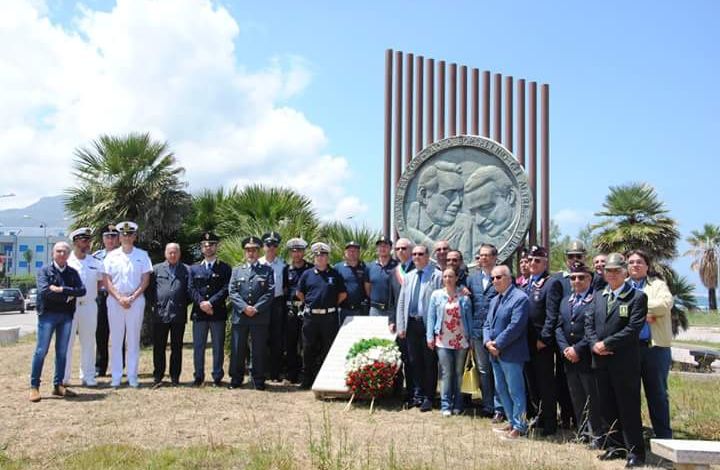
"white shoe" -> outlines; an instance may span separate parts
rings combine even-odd
[[[452,416],[452,412],[449,410],[443,410],[442,412],[442,416],[446,418]]]
[[[98,386],[97,381],[93,379],[94,380],[84,381],[83,380],[83,384],[85,387],[94,388]]]

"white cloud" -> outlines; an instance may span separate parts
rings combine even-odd
[[[561,209],[552,216],[552,220],[557,223],[560,228],[561,234],[573,237],[577,235],[579,231],[585,227],[589,223],[594,222],[594,216],[592,211],[586,211],[571,209]]]
[[[301,57],[268,58],[267,66],[260,70],[249,70],[242,64],[242,51],[236,51],[236,40],[241,32],[237,21],[222,7],[209,0],[119,0],[112,10],[104,12],[81,6],[70,27],[54,24],[48,19],[45,3],[38,0],[0,2],[0,108],[0,193],[16,192],[13,204],[22,205],[45,195],[56,194],[73,183],[70,174],[73,150],[101,134],[119,134],[135,131],[150,131],[155,139],[168,139],[193,189],[253,181],[292,186],[314,199],[320,214],[326,217],[366,211],[367,207],[345,192],[342,185],[351,175],[346,158],[325,154],[327,138],[322,128],[308,120],[301,111],[286,106],[283,101],[303,91],[311,81],[310,65]]]

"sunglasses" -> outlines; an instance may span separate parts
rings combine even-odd
[[[493,281],[499,280],[505,277],[506,275],[503,274],[503,275],[490,276]]]
[[[396,246],[395,251],[406,251],[407,249],[407,247],[397,247]]]
[[[570,275],[569,278],[571,281],[575,281],[582,280],[588,277],[587,275]]]

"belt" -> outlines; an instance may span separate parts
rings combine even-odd
[[[308,309],[310,313],[315,314],[324,314],[333,313],[337,310],[334,306],[333,308],[329,308],[325,309],[324,308],[318,309]]]
[[[296,301],[288,301],[287,300],[286,305],[290,307],[290,306],[299,307],[303,305],[303,302],[298,300]]]
[[[409,320],[422,321],[422,317],[420,316],[409,316]]]
[[[639,340],[639,343],[641,347],[650,347],[651,345],[651,341],[649,340]]]
[[[370,304],[371,307],[376,308],[382,310],[386,310],[386,309],[389,305],[385,303],[382,303],[371,301]]]

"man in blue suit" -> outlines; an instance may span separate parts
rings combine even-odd
[[[506,426],[498,429],[506,439],[516,439],[527,432],[525,387],[523,371],[524,365],[529,359],[529,352],[527,336],[529,303],[527,295],[513,285],[513,281],[508,266],[501,265],[492,270],[492,281],[498,295],[492,299],[483,332],[484,344],[491,356],[496,393],[500,396],[501,401],[509,422]]]

